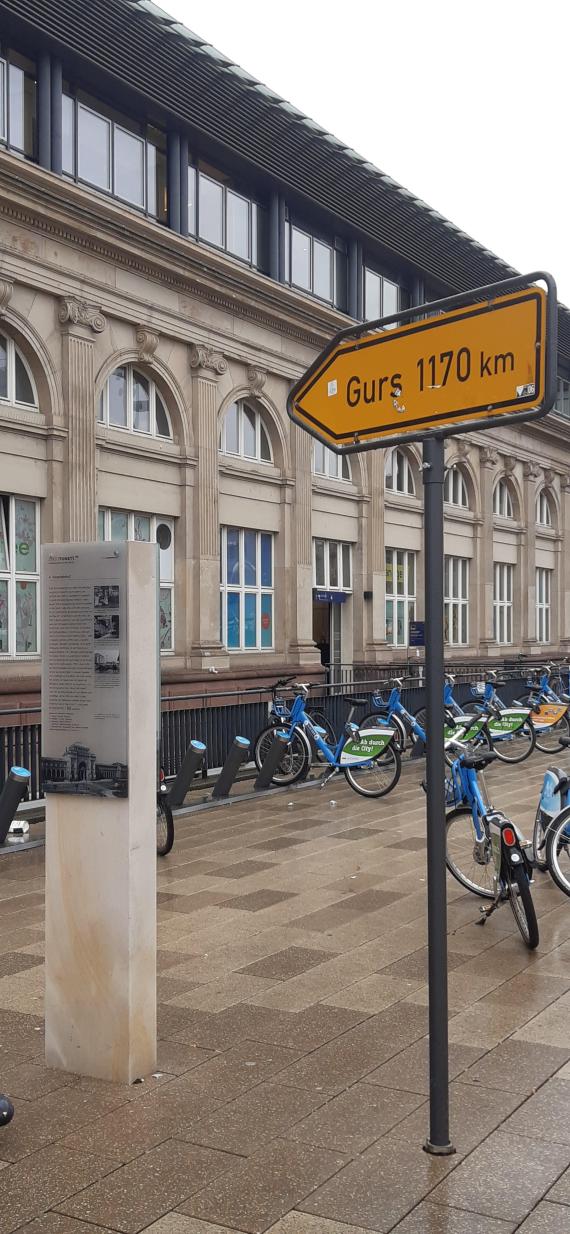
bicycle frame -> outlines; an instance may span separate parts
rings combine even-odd
[[[456,800],[461,801],[470,808],[475,842],[481,845],[488,836],[490,841],[495,869],[495,898],[497,902],[504,889],[506,866],[516,866],[522,864],[530,874],[530,864],[524,850],[526,843],[519,828],[500,811],[494,809],[490,803],[484,799],[479,786],[477,772],[474,768],[465,768],[460,755],[452,764],[451,772]],[[505,844],[503,837],[503,829],[511,828],[516,837],[516,844]]]
[[[398,716],[415,736],[425,743],[426,739],[426,734],[423,728],[417,721],[406,709],[401,702],[401,691],[399,687],[392,686],[387,703],[378,691],[372,695],[372,706],[379,714],[379,720],[383,723],[389,724],[393,715]]]
[[[538,733],[559,722],[568,711],[568,704],[562,701],[550,685],[550,670],[547,666],[541,673],[539,683],[530,685],[530,690],[532,721]]]

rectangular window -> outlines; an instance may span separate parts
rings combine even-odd
[[[224,247],[224,233],[223,204],[224,190],[223,185],[201,174],[199,178],[199,232],[200,238],[213,245],[220,248]]]
[[[221,577],[220,584],[221,606],[221,642],[230,650],[271,650],[274,644],[273,623],[274,593],[273,534],[246,529],[226,527],[221,529]]]
[[[62,169],[64,173],[111,194],[162,221],[166,220],[166,141],[162,132],[150,126],[131,124],[129,120],[94,100],[87,103],[64,91],[62,99]]]
[[[364,320],[374,320],[392,315],[405,306],[405,295],[399,285],[381,275],[375,271],[365,267],[364,274]]]
[[[5,142],[9,148],[30,158],[35,158],[36,98],[36,87],[35,64],[17,53],[11,51],[8,58],[0,59],[0,141]]]
[[[386,627],[386,641],[393,646],[409,646],[409,622],[415,620],[416,606],[416,552],[405,550],[386,549],[386,607],[385,611]]]
[[[114,129],[114,191],[117,196],[134,205],[144,208],[145,202],[145,144],[142,138],[136,136],[115,124]]]
[[[161,652],[172,652],[174,648],[174,524],[172,520],[159,516],[125,511],[100,508],[98,512],[98,540],[119,542],[130,541],[159,542],[159,557],[160,585],[159,590],[159,643]]]
[[[513,640],[513,599],[514,577],[514,565],[501,563],[494,563],[494,638],[500,644],[511,644]]]
[[[0,657],[17,657],[35,655],[39,652],[39,503],[33,500],[7,495],[0,495]]]
[[[546,568],[536,567],[536,633],[537,641],[541,643],[549,643],[551,639],[551,607],[552,579],[553,571]]]
[[[352,568],[351,561],[352,547],[351,543],[345,543],[320,539],[314,539],[313,544],[313,587],[333,591],[348,592],[352,591]]]
[[[78,178],[104,190],[110,191],[112,187],[111,178],[111,125],[110,121],[80,104],[78,108],[77,122],[78,126]]]
[[[467,645],[468,641],[469,569],[469,560],[453,556],[446,556],[444,572],[444,641],[450,645]]]
[[[290,284],[309,292],[315,296],[330,303],[335,300],[344,310],[346,297],[346,250],[342,241],[335,242],[338,246],[338,253],[335,247],[287,221],[285,231],[285,257],[286,279]]]
[[[251,248],[250,237],[250,204],[248,200],[228,190],[226,197],[227,223],[227,234],[226,247],[229,252],[245,260],[249,260]]]

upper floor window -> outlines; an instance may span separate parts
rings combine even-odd
[[[493,513],[501,517],[510,519],[514,519],[514,513],[513,504],[508,482],[507,477],[502,477],[495,486],[493,497]]]
[[[222,453],[237,456],[268,463],[272,462],[272,453],[268,435],[259,412],[242,401],[230,404],[226,411],[220,436],[220,449]]]
[[[188,230],[190,234],[254,266],[265,269],[266,211],[251,197],[236,190],[222,173],[201,164],[198,168],[191,164],[188,169]]]
[[[330,540],[316,539],[313,542],[313,562],[314,570],[313,575],[315,588],[323,588],[327,590],[348,592],[352,590],[352,547],[350,543],[343,543]]]
[[[0,334],[0,400],[23,405],[37,407],[38,402],[31,374],[26,362],[11,338]]]
[[[309,293],[322,300],[335,305],[342,310],[346,310],[347,264],[347,252],[345,243],[340,237],[332,241],[319,237],[288,219],[285,228],[285,274],[286,282]]]
[[[116,509],[100,508],[98,512],[98,540],[115,542],[132,541],[159,543],[159,643],[161,652],[174,651],[174,525],[172,520],[143,513],[135,513]]]
[[[62,164],[64,173],[112,195],[163,221],[166,217],[166,150],[164,134],[146,124],[133,122],[106,106],[83,95],[73,96],[64,92],[62,106]]]
[[[30,499],[0,494],[0,656],[21,656],[37,654],[39,650],[39,502]]]
[[[446,472],[444,486],[444,499],[447,503],[467,509],[469,505],[467,486],[461,469],[457,466],[452,466]]]
[[[399,449],[392,449],[387,457],[385,467],[385,485],[386,489],[402,494],[415,496],[415,485],[412,467],[407,453]]]
[[[6,144],[8,148],[33,159],[36,153],[36,90],[35,67],[32,62],[14,52],[10,52],[6,58],[0,59],[0,141]]]
[[[154,382],[131,365],[124,365],[116,368],[108,379],[100,397],[98,409],[98,421],[110,426],[162,438],[172,438],[172,432],[169,417],[163,400]]]
[[[372,269],[365,267],[364,272],[364,320],[374,320],[394,314],[407,306],[405,294],[398,284],[384,277]]]
[[[338,454],[326,447],[323,443],[315,441],[313,447],[313,474],[326,476],[335,480],[351,481],[350,463],[347,456]]]
[[[538,495],[536,501],[536,523],[540,526],[551,528],[553,525],[552,514],[550,500],[546,490],[542,489]]]
[[[570,418],[570,381],[559,377],[558,382],[558,391],[554,410]]]

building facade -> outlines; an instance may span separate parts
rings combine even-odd
[[[62,0],[50,17],[40,0],[0,3],[0,686],[6,696],[37,691],[41,656],[40,543],[96,539],[156,539],[160,557],[160,633],[163,682],[175,686],[201,678],[212,667],[229,680],[277,676],[285,665],[388,663],[406,659],[409,621],[423,618],[423,504],[419,450],[413,446],[338,458],[289,422],[285,402],[292,383],[332,335],[355,318],[370,319],[515,273],[505,265],[144,0]],[[570,313],[560,308],[560,396],[556,411],[541,422],[456,438],[449,442],[445,494],[445,628],[453,660],[565,653],[570,625],[570,386]]]

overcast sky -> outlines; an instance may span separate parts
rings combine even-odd
[[[570,251],[567,232],[570,213],[570,160],[568,149],[570,6],[567,0],[482,0],[468,5],[460,0],[370,0],[349,4],[331,0],[292,0],[278,4],[251,0],[162,0],[162,7],[497,254],[522,271],[544,268],[556,277],[560,299],[570,306]]]

